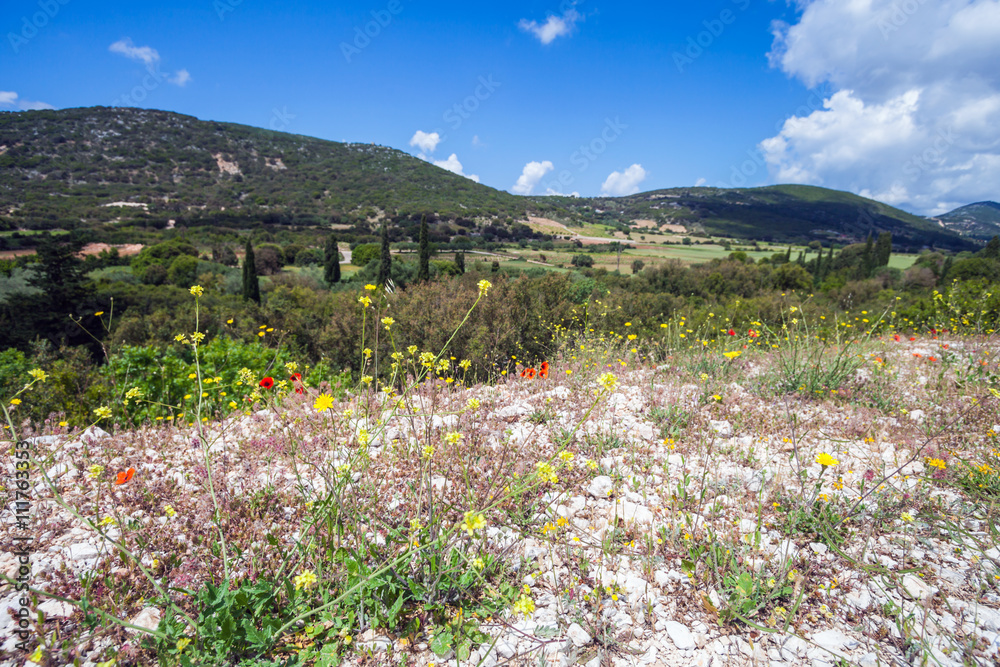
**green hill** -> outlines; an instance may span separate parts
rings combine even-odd
[[[1000,204],[992,201],[986,201],[966,205],[941,216],[940,219],[948,229],[969,237],[984,239],[988,239],[1000,233]]]
[[[915,250],[927,246],[958,250],[975,248],[974,244],[933,222],[881,203],[849,193],[811,186],[795,185],[779,185],[756,188],[723,189],[715,188],[677,188],[646,192],[624,197],[583,199],[559,198],[558,205],[591,222],[614,223],[627,220],[646,219],[665,224],[682,224],[689,230],[715,236],[759,239],[776,242],[819,240],[841,242],[863,241],[869,233],[891,232],[896,245]]]
[[[394,149],[368,144],[345,144],[229,123],[204,121],[171,112],[138,109],[97,107],[66,110],[0,114],[0,214],[6,214],[7,227],[34,229],[141,216],[155,219],[239,217],[278,223],[316,224],[375,215],[375,209],[404,217],[436,212],[444,218],[524,217],[524,202],[518,197],[476,183]],[[118,201],[140,206],[107,206]]]
[[[490,232],[532,214],[556,218],[569,224],[600,223],[623,228],[639,219],[684,225],[689,232],[777,242],[830,241],[845,243],[863,240],[868,235],[890,230],[899,248],[916,249],[928,246],[958,250],[976,247],[975,243],[931,221],[852,194],[810,186],[788,185],[746,189],[676,188],[616,198],[520,197],[479,184],[395,149],[367,144],[347,144],[154,110],[98,107],[0,114],[0,230],[70,229],[121,222],[162,229],[173,219],[177,225],[209,224],[239,228],[255,223],[312,226],[339,223],[362,226],[385,217],[395,224],[427,218],[459,222],[465,229]]]

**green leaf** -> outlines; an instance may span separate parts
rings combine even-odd
[[[443,657],[449,653],[452,647],[454,640],[453,634],[449,631],[442,631],[435,636],[430,645],[431,650],[440,657]]]
[[[559,631],[558,627],[554,626],[540,626],[535,628],[534,635],[541,638],[552,638],[558,635]]]
[[[463,661],[468,660],[471,653],[471,641],[468,639],[464,639],[456,648],[456,656],[459,660]]]

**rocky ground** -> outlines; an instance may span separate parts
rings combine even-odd
[[[779,395],[768,390],[778,366],[773,353],[748,353],[708,368],[692,358],[657,364],[582,354],[553,362],[548,379],[513,377],[495,386],[431,383],[402,400],[371,394],[344,398],[322,413],[315,408],[316,390],[288,396],[257,412],[207,424],[202,434],[188,426],[152,427],[110,435],[102,430],[34,434],[32,442],[53,488],[36,475],[34,483],[32,585],[47,591],[78,592],[81,574],[98,573],[123,590],[106,610],[139,626],[155,627],[164,610],[145,601],[154,597],[149,583],[110,546],[108,538],[128,544],[160,583],[196,587],[219,572],[218,556],[208,548],[213,538],[203,445],[207,444],[217,492],[235,520],[226,524],[227,535],[245,548],[233,571],[246,576],[301,543],[312,503],[345,476],[344,496],[358,508],[356,539],[384,546],[394,527],[435,519],[451,529],[474,509],[485,523],[452,544],[475,554],[496,556],[523,603],[478,621],[489,640],[477,643],[463,664],[642,665],[1000,665],[1000,555],[996,520],[1000,490],[1000,399],[990,392],[989,373],[969,379],[970,368],[996,373],[998,346],[987,339],[921,339],[880,342],[844,387],[814,395]],[[454,654],[435,655],[429,634],[389,632],[359,621],[340,651],[347,663],[456,664]],[[89,667],[117,652],[120,665],[148,661],[129,632],[81,634],[79,610],[51,598],[41,603],[46,632],[72,637],[72,656]],[[36,664],[15,648],[17,595],[8,583],[0,589],[0,665]],[[250,512],[237,500],[267,492],[269,505]],[[15,578],[17,558],[9,551],[0,556],[0,570]],[[73,661],[48,647],[40,659],[50,665]],[[135,479],[116,486],[115,474],[135,466]],[[280,550],[261,539],[267,532],[281,539]]]

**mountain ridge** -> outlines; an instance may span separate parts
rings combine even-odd
[[[262,223],[316,226],[338,223],[367,225],[387,218],[392,223],[429,218],[481,226],[508,225],[534,215],[553,217],[573,226],[599,222],[626,231],[634,220],[647,219],[661,225],[680,224],[693,233],[782,242],[818,240],[841,243],[861,241],[868,235],[890,230],[899,246],[914,249],[929,246],[957,249],[973,249],[976,244],[933,222],[856,195],[810,186],[787,185],[731,189],[694,187],[656,190],[618,198],[600,197],[519,196],[480,184],[396,149],[372,144],[343,143],[158,110],[116,107],[85,107],[0,114],[0,230],[61,228],[122,221],[162,228],[169,224]]]

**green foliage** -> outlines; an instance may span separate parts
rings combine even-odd
[[[380,258],[381,248],[379,244],[361,244],[354,248],[352,254],[351,263],[357,266],[364,268],[371,260]]]
[[[383,222],[381,237],[380,258],[378,278],[377,284],[381,286],[386,285],[391,276],[392,259],[390,253],[390,246],[388,230],[388,225]]]
[[[331,286],[341,281],[340,253],[338,243],[335,235],[331,234],[327,238],[324,248],[323,260],[324,268],[324,281]]]
[[[245,581],[238,585],[225,583],[217,587],[210,582],[198,591],[186,591],[193,599],[194,607],[198,610],[194,638],[189,634],[188,621],[174,612],[173,607],[169,605],[158,629],[166,635],[164,639],[146,641],[155,646],[161,664],[177,664],[185,666],[200,664],[257,664],[257,659],[270,651],[277,637],[275,633],[290,619],[294,618],[299,596],[288,580],[277,582],[261,579],[252,583]]]
[[[198,259],[189,255],[178,255],[171,263],[166,276],[168,282],[173,285],[180,287],[189,287],[196,284],[198,276]]]
[[[147,421],[172,417],[182,413],[192,417],[200,401],[202,416],[221,416],[233,412],[229,402],[234,401],[239,405],[254,387],[237,384],[239,370],[244,367],[265,375],[269,371],[283,380],[283,364],[294,360],[287,349],[274,350],[255,343],[244,343],[222,336],[212,339],[198,348],[201,377],[212,380],[199,386],[197,380],[190,377],[198,372],[191,345],[176,344],[169,347],[125,345],[108,360],[101,373],[117,391],[122,400],[129,389],[138,388],[142,397],[131,401],[121,419],[137,425]]]
[[[592,256],[588,254],[575,254],[571,261],[572,265],[578,267],[592,267],[594,263],[594,260]]]
[[[418,282],[426,282],[430,277],[429,268],[430,254],[430,249],[427,223],[426,216],[422,216],[421,220],[419,240],[419,259],[417,279]]]
[[[250,240],[248,239],[246,245],[242,277],[242,295],[244,300],[259,303],[261,301],[258,275],[255,260],[254,251]]]

